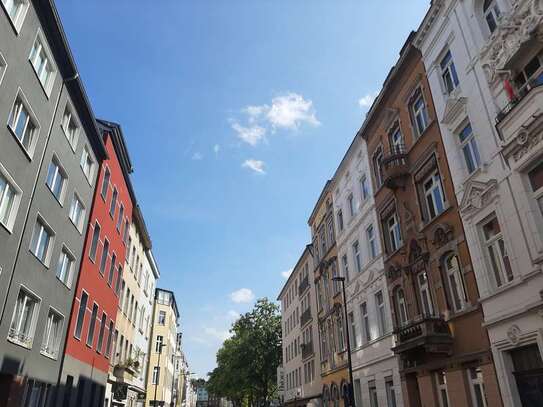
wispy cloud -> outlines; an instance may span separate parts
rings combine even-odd
[[[234,310],[230,310],[227,312],[227,316],[230,320],[234,321],[236,320],[240,317],[240,313]]]
[[[229,331],[225,330],[221,330],[213,327],[204,326],[203,331],[206,335],[212,339],[218,340],[222,342],[231,337],[232,335]]]
[[[270,104],[254,105],[247,106],[240,111],[245,115],[246,125],[241,125],[239,120],[230,119],[231,125],[238,138],[254,147],[260,142],[265,140],[268,132],[274,133],[279,129],[295,131],[305,124],[315,127],[321,124],[317,118],[315,109],[311,100],[305,99],[302,95],[292,92],[287,92],[286,94],[280,95],[273,98]]]
[[[252,159],[246,159],[242,164],[242,168],[247,168],[259,174],[264,174],[266,173],[264,169],[265,165],[264,161]]]
[[[192,160],[198,161],[203,159],[203,155],[202,154],[198,152],[194,152],[192,156]]]
[[[219,144],[215,144],[213,147],[213,151],[217,156],[220,151],[220,146]]]
[[[230,294],[230,296],[231,300],[235,303],[248,303],[254,300],[255,296],[251,289],[246,288],[242,288],[240,289],[235,291]]]
[[[281,276],[285,279],[288,279],[291,274],[293,270],[292,268],[288,270],[286,270],[281,272]]]
[[[365,95],[359,99],[358,103],[361,108],[366,109],[370,107],[377,96],[378,96],[379,92],[375,91],[376,92],[372,92]]]

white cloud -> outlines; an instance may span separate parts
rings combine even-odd
[[[236,320],[241,316],[240,313],[234,310],[229,310],[227,313],[227,317],[231,320],[235,321]]]
[[[203,331],[207,336],[212,338],[213,339],[218,340],[222,342],[231,337],[232,335],[229,331],[221,330],[217,329],[213,327],[205,327],[204,326]]]
[[[291,274],[293,270],[292,268],[288,270],[286,270],[281,272],[281,276],[285,279],[288,279]]]
[[[244,168],[248,168],[254,171],[259,174],[264,174],[266,173],[264,169],[265,164],[263,161],[259,160],[251,159],[247,159],[242,163],[242,167]]]
[[[248,127],[245,127],[234,121],[232,124],[232,128],[236,131],[238,138],[247,143],[254,146],[260,142],[264,138],[266,133],[266,129],[256,124],[252,125]]]
[[[198,161],[203,159],[203,155],[201,153],[197,152],[194,152],[192,156],[192,160]]]
[[[235,291],[230,294],[230,296],[231,300],[235,303],[248,303],[255,299],[255,296],[251,289],[246,288],[242,288],[240,289]]]
[[[265,116],[273,128],[298,129],[302,123],[305,123],[314,126],[320,125],[320,122],[317,120],[313,104],[311,100],[305,100],[301,95],[294,93],[289,93],[286,95],[273,98],[271,107]]]
[[[378,96],[379,92],[375,91],[376,92],[366,94],[366,95],[359,99],[358,103],[360,107],[365,109],[370,107],[377,96]]]
[[[220,146],[219,144],[215,144],[213,147],[213,150],[215,154],[218,154],[220,150]]]

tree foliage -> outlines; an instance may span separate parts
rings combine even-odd
[[[207,387],[209,392],[217,396],[229,398],[236,407],[244,405],[260,405],[270,400],[276,396],[277,386],[276,373],[281,361],[281,319],[278,306],[265,298],[257,301],[252,311],[245,314],[233,323],[230,331],[232,336],[225,341],[217,353],[217,366],[209,375]]]

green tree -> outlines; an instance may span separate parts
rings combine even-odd
[[[210,392],[218,396],[226,397],[232,401],[236,407],[244,405],[250,406],[263,404],[276,397],[276,378],[277,368],[281,362],[281,319],[278,306],[265,298],[257,301],[253,309],[238,319],[233,325],[230,331],[233,336],[225,341],[217,353],[217,366],[209,375],[208,387]]]

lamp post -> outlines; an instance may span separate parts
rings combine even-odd
[[[159,348],[159,352],[157,368],[157,376],[155,384],[154,398],[153,402],[153,406],[156,407],[157,403],[157,389],[160,378],[160,359],[162,352],[162,348],[167,346],[166,345],[161,343]]]
[[[348,367],[349,371],[349,381],[350,379],[349,388],[349,399],[351,406],[355,407],[353,383],[353,375],[351,353],[350,340],[349,329],[345,329],[347,342]],[[344,313],[344,326],[347,327],[348,321],[345,285],[345,277],[338,277],[340,276],[331,278],[333,281],[340,282],[342,286],[343,303]]]

